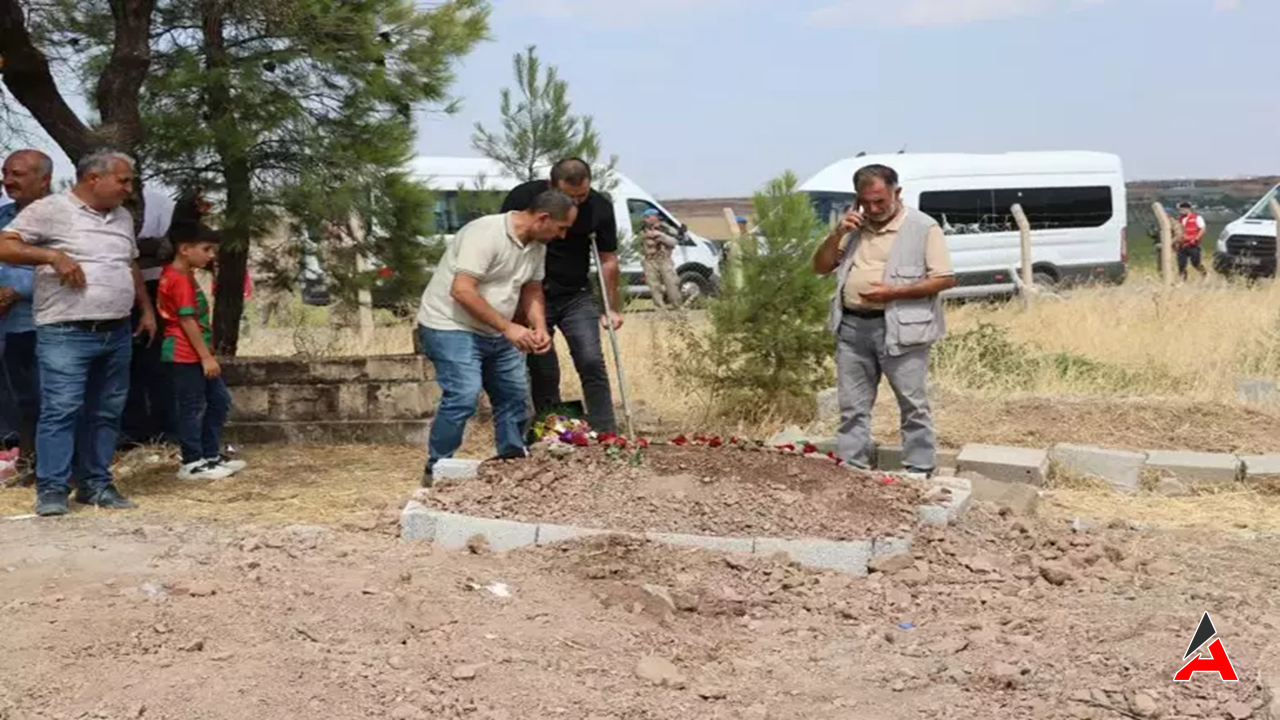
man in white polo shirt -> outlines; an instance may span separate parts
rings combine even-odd
[[[120,205],[133,193],[134,161],[125,154],[104,151],[88,155],[77,164],[77,184],[66,192],[50,195],[25,207],[0,236],[0,262],[35,266],[34,301],[40,381],[41,405],[37,436],[37,514],[44,516],[66,515],[74,458],[79,485],[76,500],[82,504],[120,510],[135,506],[117,491],[110,471],[128,388],[133,335],[154,335],[157,320],[136,262],[137,252],[132,214]],[[135,304],[142,310],[135,330],[129,318]]]
[[[547,243],[563,237],[576,218],[577,208],[572,199],[561,190],[549,189],[539,194],[527,209],[479,218],[461,229],[445,253],[423,295],[417,320],[420,350],[432,361],[442,396],[431,426],[423,485],[429,487],[436,462],[451,457],[461,445],[466,423],[474,414],[481,389],[488,395],[494,412],[495,440],[498,458],[524,457],[526,453],[521,430],[529,394],[525,353],[542,354],[551,350],[542,286]],[[524,324],[512,321],[519,315]]]

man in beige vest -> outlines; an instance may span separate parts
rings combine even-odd
[[[927,380],[930,347],[945,334],[945,325],[940,293],[956,285],[943,231],[931,217],[903,205],[897,172],[881,164],[861,168],[853,178],[857,204],[820,246],[813,259],[814,270],[821,275],[837,272],[837,290],[832,301],[830,328],[837,337],[838,395],[842,417],[837,440],[838,454],[853,467],[866,469],[872,465],[871,416],[882,376],[887,377],[900,406],[904,465],[909,473],[930,476],[936,469],[936,442],[930,413]]]

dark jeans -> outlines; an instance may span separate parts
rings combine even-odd
[[[164,322],[157,317],[158,327],[155,341],[149,345],[146,336],[135,339],[130,370],[130,390],[122,422],[121,444],[134,445],[155,442],[176,442],[176,425],[174,415],[174,402],[168,370],[161,358]],[[153,303],[156,301],[158,281],[151,281],[146,284]],[[134,322],[139,318],[135,309]]]
[[[553,336],[557,329],[564,333],[576,371],[581,381],[589,423],[593,430],[603,433],[615,433],[617,429],[611,389],[601,339],[600,312],[589,289],[570,294],[554,294],[549,291],[546,300],[547,323]],[[531,380],[533,402],[536,415],[560,404],[560,368],[557,354],[554,349],[545,355],[529,355],[527,359]]]
[[[20,453],[24,463],[28,463],[34,458],[36,429],[39,420],[40,400],[39,371],[36,353],[37,335],[35,331],[8,334],[5,339],[3,361],[4,378],[8,385],[10,396],[17,410],[16,416]]]
[[[1206,272],[1202,264],[1202,248],[1199,244],[1190,246],[1184,246],[1178,249],[1177,254],[1177,260],[1178,272],[1184,280],[1187,276],[1187,266],[1190,264],[1202,273]]]
[[[480,392],[487,393],[494,411],[495,445],[499,457],[522,456],[525,448],[521,432],[528,393],[526,370],[520,351],[504,337],[490,337],[471,332],[435,330],[419,326],[417,333],[422,351],[432,362],[442,395],[431,425],[428,447],[428,470],[440,460],[451,458],[462,443],[467,422],[475,413]]]
[[[182,453],[182,464],[187,464],[219,458],[221,451],[221,437],[231,404],[230,394],[222,377],[206,378],[201,363],[171,363],[169,369],[172,389],[175,402],[176,432]]]
[[[126,319],[111,325],[91,329],[70,325],[44,325],[37,329],[37,353],[40,373],[41,407],[36,439],[38,491],[69,491],[73,471],[83,490],[97,492],[112,483],[111,467],[129,386],[129,368],[133,347],[131,323]]]

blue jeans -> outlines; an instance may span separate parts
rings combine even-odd
[[[20,439],[20,446],[24,461],[29,460],[34,451],[35,430],[38,422],[40,402],[39,393],[39,379],[36,352],[36,331],[8,334],[5,339],[3,354],[3,378],[7,383],[9,392],[17,411],[15,418],[17,431]]]
[[[428,472],[439,460],[450,458],[462,444],[466,423],[475,413],[480,392],[484,391],[489,397],[494,413],[496,451],[499,457],[520,456],[525,450],[521,430],[525,415],[528,390],[526,365],[522,353],[504,337],[491,337],[465,331],[441,331],[418,326],[420,348],[433,364],[442,396],[431,425],[428,447]]]
[[[574,366],[580,379],[590,427],[597,432],[618,432],[610,384],[601,337],[600,311],[590,290],[586,289],[566,294],[549,287],[546,298],[546,320],[553,337],[557,328],[564,334]],[[532,396],[535,415],[561,404],[559,359],[554,348],[545,355],[529,355],[527,361],[532,383]]]
[[[107,328],[89,329],[65,324],[40,326],[37,331],[37,349],[40,376],[41,406],[36,442],[38,492],[68,492],[74,470],[82,490],[91,494],[112,484],[111,467],[129,387],[129,371],[133,344],[131,325],[126,319]]]
[[[182,454],[183,465],[200,461],[218,459],[221,453],[221,434],[227,418],[231,402],[229,391],[222,377],[206,378],[201,363],[172,363],[169,369],[173,395],[175,402],[176,430]]]

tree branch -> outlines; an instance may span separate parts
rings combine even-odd
[[[17,0],[0,0],[0,59],[4,60],[0,68],[5,86],[17,101],[27,109],[40,125],[70,158],[73,163],[89,151],[92,145],[92,133],[86,124],[75,114],[61,94],[52,75],[47,58],[34,44],[23,12]]]

